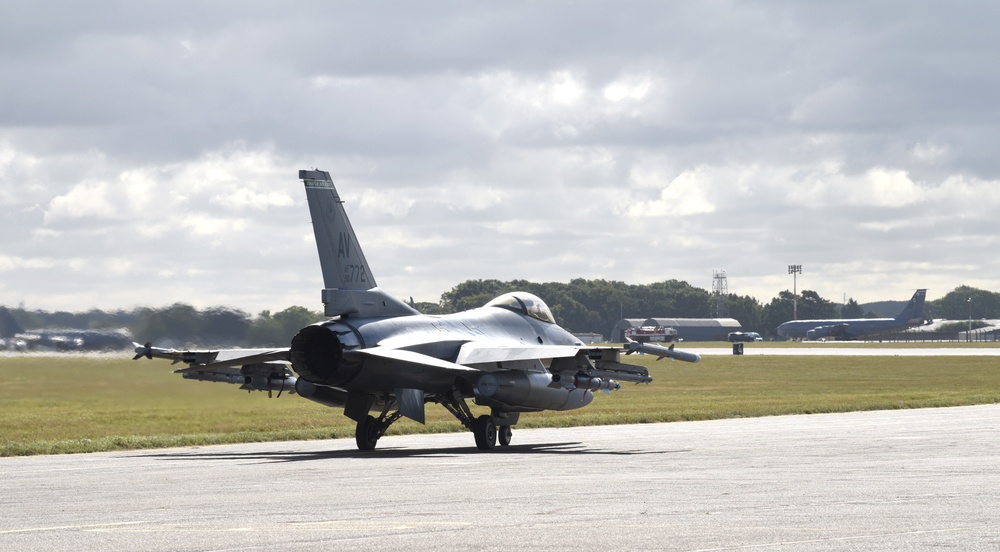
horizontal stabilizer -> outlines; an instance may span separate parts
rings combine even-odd
[[[355,349],[344,353],[345,358],[356,357],[364,358],[366,369],[391,373],[395,387],[384,390],[394,392],[398,389],[420,389],[428,392],[441,393],[451,389],[458,379],[468,379],[480,373],[481,371],[427,355],[412,351],[379,347],[364,349]]]
[[[350,353],[374,356],[410,364],[452,372],[456,375],[462,375],[470,373],[479,372],[478,370],[416,352],[406,350],[381,347],[374,347],[374,348],[355,350]]]
[[[174,371],[180,373],[190,371],[235,366],[240,366],[264,363],[275,361],[282,361],[289,362],[289,349],[282,349],[262,350],[264,352],[253,352],[260,351],[251,349],[241,350],[220,351],[216,361],[203,365],[195,365],[187,368]],[[232,353],[236,356],[225,355],[222,353]]]

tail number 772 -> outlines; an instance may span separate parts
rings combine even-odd
[[[356,264],[346,264],[341,265],[343,270],[343,282],[355,282],[368,283],[368,277],[364,265]]]

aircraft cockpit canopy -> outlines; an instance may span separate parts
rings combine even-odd
[[[523,292],[512,292],[500,296],[492,300],[485,305],[488,307],[501,307],[528,315],[539,320],[549,323],[555,323],[554,317],[548,306],[539,298],[531,293]]]

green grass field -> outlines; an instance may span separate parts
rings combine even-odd
[[[182,380],[166,361],[132,361],[126,358],[51,356],[0,356],[0,415],[4,421],[0,436],[0,456],[84,452],[257,441],[354,437],[354,423],[337,411],[288,394],[270,400],[265,393],[239,391],[235,386]],[[700,364],[654,360],[641,356],[628,357],[628,361],[649,366],[655,381],[649,385],[628,385],[609,395],[599,394],[590,406],[576,411],[523,414],[518,427],[624,424],[864,410],[950,406],[1000,402],[1000,359],[992,357],[736,356],[705,356]],[[441,407],[429,404],[426,427],[404,419],[393,426],[389,434],[458,431],[463,427]]]

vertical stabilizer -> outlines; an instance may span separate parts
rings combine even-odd
[[[368,290],[377,286],[363,253],[357,243],[357,238],[344,209],[343,204],[328,172],[303,170],[298,173],[304,183],[320,259],[325,288],[356,290]]]
[[[926,293],[926,289],[918,289],[901,312],[895,318],[895,320],[908,323],[912,325],[914,324],[923,323],[923,315]]]
[[[17,334],[23,333],[24,330],[6,307],[0,307],[0,337],[13,337]]]
[[[417,314],[417,311],[379,289],[345,211],[343,204],[328,172],[319,170],[299,170],[299,178],[303,180],[313,225],[325,287],[322,296],[325,307],[325,314],[329,316],[347,315],[366,316],[395,316],[407,314]]]

